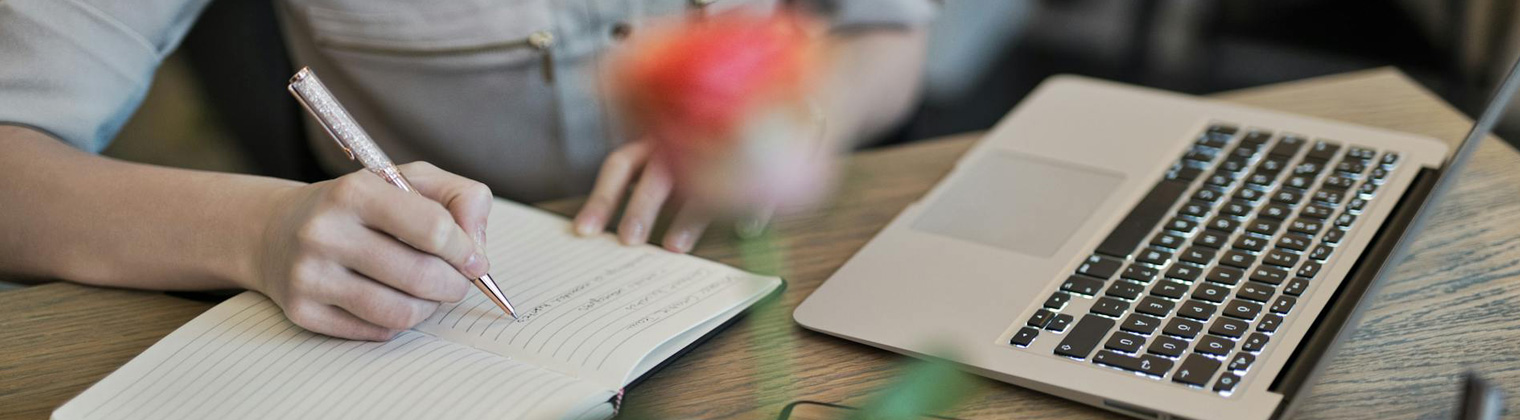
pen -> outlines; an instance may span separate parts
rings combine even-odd
[[[288,89],[305,109],[314,117],[348,155],[350,159],[358,160],[364,168],[400,189],[413,193],[417,192],[384,152],[377,146],[311,70],[304,66],[291,78]],[[488,273],[472,281],[476,287],[507,314],[516,319],[515,310]]]

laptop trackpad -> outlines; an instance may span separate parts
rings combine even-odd
[[[914,229],[984,244],[1038,257],[1050,257],[1065,244],[1072,233],[1086,221],[1124,179],[1122,175],[1061,162],[1009,153],[993,152],[971,163],[964,175],[952,183],[913,223]]]

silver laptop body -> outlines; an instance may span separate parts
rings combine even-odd
[[[1433,138],[1259,109],[1080,77],[1056,76],[1043,83],[963,157],[935,188],[905,210],[797,308],[793,318],[805,328],[910,355],[949,357],[977,374],[1132,416],[1144,418],[1257,419],[1286,417],[1298,392],[1306,388],[1388,263],[1397,260],[1404,236],[1418,228],[1420,210],[1452,181],[1443,168],[1459,167],[1507,104],[1508,93],[1498,95],[1450,164],[1447,143]],[[1517,82],[1512,74],[1499,91],[1512,93]]]

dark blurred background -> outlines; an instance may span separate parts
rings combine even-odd
[[[1072,73],[1196,94],[1200,94],[1393,65],[1471,115],[1514,58],[1520,41],[1514,0],[944,0],[940,18],[932,29],[931,50],[923,104],[913,118],[880,144],[887,145],[989,128],[1046,76]],[[299,112],[282,88],[292,69],[280,45],[270,0],[217,0],[207,10],[178,53],[165,63],[145,105],[106,154],[140,161],[206,169],[258,173],[307,180],[320,178],[299,138]],[[1504,123],[1499,133],[1514,144],[1520,115]]]

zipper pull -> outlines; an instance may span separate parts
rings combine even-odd
[[[528,37],[527,41],[529,45],[543,53],[543,73],[546,83],[550,84],[554,84],[555,75],[553,53],[552,48],[555,40],[552,32],[542,30],[531,33]]]

